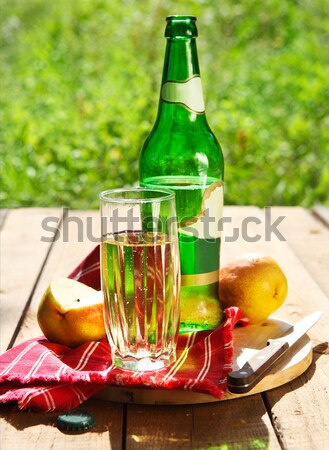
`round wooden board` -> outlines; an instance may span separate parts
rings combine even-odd
[[[215,402],[220,400],[210,395],[189,391],[169,390],[163,389],[133,388],[121,386],[108,386],[103,390],[97,393],[95,397],[110,401],[125,403],[148,404],[191,404]],[[232,399],[263,392],[282,385],[294,379],[303,373],[310,365],[312,361],[312,346],[309,338],[306,334],[302,339],[299,340],[271,371],[250,391],[244,394],[233,394],[227,391],[220,401]],[[268,339],[280,337],[289,330],[292,324],[274,317],[270,317],[264,322],[243,328],[234,328],[234,349],[233,370],[240,368],[250,358],[252,354],[265,347]]]

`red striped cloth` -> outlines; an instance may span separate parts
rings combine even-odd
[[[238,323],[247,326],[248,320],[244,318],[238,308],[227,308],[225,312],[225,320],[216,330],[190,333],[179,336],[176,362],[170,368],[152,372],[134,373],[113,367],[109,345],[106,339],[90,342],[74,349],[58,344],[52,343],[43,337],[32,339],[9,350],[0,357],[0,403],[16,401],[19,409],[31,409],[44,412],[68,410],[77,406],[108,385],[186,390],[210,394],[219,399],[223,396],[226,389],[226,376],[232,370],[233,350],[233,328]],[[71,273],[70,277],[78,280],[96,289],[100,289],[99,246]]]

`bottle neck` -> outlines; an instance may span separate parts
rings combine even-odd
[[[158,122],[164,117],[168,120],[178,121],[186,124],[186,121],[200,122],[205,120],[203,95],[200,74],[197,52],[196,39],[194,38],[171,38],[167,39],[167,43],[160,96],[158,115]]]
[[[167,42],[163,73],[162,84],[169,81],[178,81],[182,82],[196,75],[200,75],[196,43],[196,39],[194,38],[186,39],[188,38],[168,38]]]

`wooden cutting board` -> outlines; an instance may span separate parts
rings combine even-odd
[[[187,391],[183,391],[159,389],[135,388],[116,386],[109,386],[95,395],[97,398],[124,403],[155,404],[191,404],[213,402],[220,401],[210,395]],[[263,392],[287,383],[302,374],[310,365],[312,361],[312,348],[310,338],[306,335],[298,341],[282,359],[250,392],[243,394],[234,394],[227,392],[221,400],[222,401]],[[241,368],[248,359],[256,352],[265,347],[269,338],[276,338],[285,334],[292,325],[287,322],[276,317],[272,317],[258,324],[253,325],[243,328],[234,328],[234,349],[233,370]]]

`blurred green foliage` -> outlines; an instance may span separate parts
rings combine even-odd
[[[58,0],[51,2],[44,0],[8,0],[2,2],[1,28],[1,146],[2,184],[1,206],[67,206],[73,208],[98,207],[97,194],[100,190],[137,183],[138,177],[138,158],[140,149],[154,122],[156,115],[165,45],[164,33],[165,17],[170,14],[189,13],[198,16],[198,49],[209,123],[222,144],[226,165],[226,204],[285,205],[302,205],[308,207],[315,203],[328,203],[329,179],[329,81],[328,57],[329,9],[328,0],[220,0],[159,1],[149,0]]]

